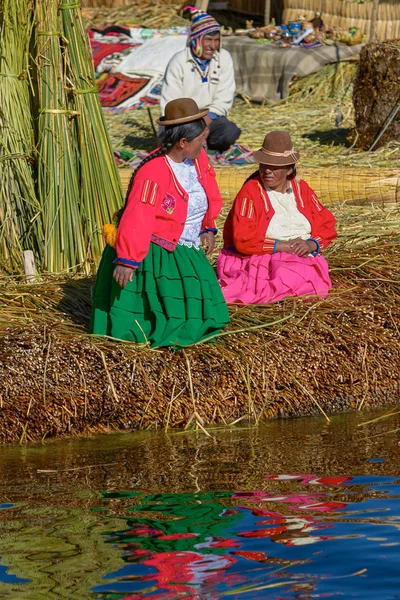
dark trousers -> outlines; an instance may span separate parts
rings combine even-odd
[[[207,140],[207,145],[210,150],[215,150],[221,153],[226,151],[234,144],[241,134],[241,131],[237,125],[224,117],[218,117],[212,121],[209,127],[210,131]]]

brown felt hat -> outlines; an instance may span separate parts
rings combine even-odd
[[[157,120],[157,123],[161,126],[168,126],[189,123],[201,119],[208,114],[209,110],[205,108],[200,109],[195,101],[190,98],[181,98],[179,99],[173,100],[167,103],[165,107],[165,116]]]
[[[265,136],[262,148],[254,153],[254,158],[258,163],[275,166],[289,166],[299,161],[300,153],[295,150],[290,135],[285,131],[272,131]]]

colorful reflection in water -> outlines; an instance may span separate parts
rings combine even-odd
[[[127,600],[188,598],[192,599],[245,598],[303,599],[339,596],[377,599],[378,574],[392,577],[397,573],[400,539],[400,508],[398,479],[391,477],[321,477],[305,475],[273,475],[265,477],[268,487],[265,491],[225,492],[186,494],[158,494],[135,496],[135,505],[130,508],[126,529],[105,536],[105,541],[120,549],[125,566],[106,576],[107,582],[93,588],[97,598]],[[115,493],[104,493],[105,504],[112,510],[114,501],[129,498],[129,493]],[[384,566],[375,564],[378,557],[385,562]],[[386,598],[395,598],[391,591]]]
[[[222,428],[209,437],[191,432],[122,434],[32,446],[0,448],[0,598],[23,600],[105,600],[166,599],[216,600],[233,597],[238,599],[305,600],[316,598],[336,598],[364,600],[387,600],[400,597],[398,567],[400,556],[400,447],[399,442],[400,412],[393,412],[385,418],[357,414],[334,417],[329,425],[322,419],[277,420],[259,427]]]

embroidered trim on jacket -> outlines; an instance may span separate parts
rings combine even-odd
[[[274,251],[275,243],[275,239],[271,238],[265,238],[263,246],[263,251],[265,251],[272,254]]]
[[[254,215],[254,204],[252,200],[247,198],[243,198],[241,202],[240,215],[243,217],[252,218]]]
[[[323,209],[323,206],[315,194],[312,194],[312,199],[317,208],[317,209],[320,213]]]
[[[295,184],[297,188],[298,196],[301,207],[304,209],[305,206],[304,203],[301,193],[301,188],[300,183],[296,181]]]
[[[156,202],[157,192],[158,194],[159,185],[155,182],[150,180],[146,180],[143,185],[141,196],[140,198],[141,202],[150,204],[150,205],[154,206]]]
[[[262,185],[258,182],[260,193],[264,203],[265,212],[267,213],[271,210],[272,206],[270,206],[269,198],[268,198],[267,194]]]
[[[174,250],[176,246],[176,244],[165,239],[155,235],[156,234],[152,234],[151,239],[152,242],[170,251]]]

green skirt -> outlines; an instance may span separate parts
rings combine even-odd
[[[105,248],[97,275],[94,293],[90,332],[96,335],[105,335],[138,343],[149,343],[151,347],[168,346],[184,347],[213,336],[228,324],[230,319],[225,301],[213,270],[203,251],[179,245],[174,251],[170,252],[151,242],[147,256],[135,272],[133,279],[123,290],[113,279],[114,263],[116,256],[115,250],[109,246]]]

